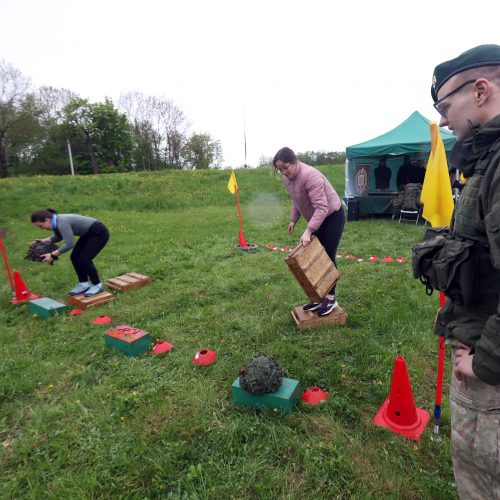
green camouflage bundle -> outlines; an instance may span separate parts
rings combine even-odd
[[[272,356],[267,356],[263,354],[258,354],[252,358],[250,362],[245,367],[241,369],[239,380],[241,388],[252,395],[260,395],[275,392],[281,385],[283,377],[283,369]]]
[[[55,244],[51,243],[45,243],[39,240],[33,242],[29,247],[28,252],[25,258],[32,261],[38,262],[42,262],[42,255],[56,251],[58,248]],[[55,256],[54,259],[58,259]]]

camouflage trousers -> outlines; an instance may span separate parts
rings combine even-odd
[[[499,454],[500,434],[500,386],[491,386],[479,380],[467,377],[460,381],[452,374],[450,397],[451,415],[451,439],[453,468],[458,492],[461,499],[500,499],[500,458]]]

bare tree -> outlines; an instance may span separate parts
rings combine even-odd
[[[27,95],[31,87],[31,79],[25,76],[8,62],[1,60],[0,63],[0,177],[4,178],[8,176],[8,149],[11,133],[15,131],[16,127],[20,127],[25,117],[21,110]]]
[[[146,96],[138,92],[130,92],[121,95],[118,105],[133,123],[135,131],[141,135],[136,142],[144,143],[146,139],[150,142],[156,170],[165,165],[181,169],[182,163],[182,148],[185,142],[185,136],[188,126],[185,115],[171,100],[164,97]],[[145,162],[143,157],[140,162]],[[147,131],[147,136],[143,134]]]

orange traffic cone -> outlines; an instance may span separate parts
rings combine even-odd
[[[429,413],[422,409],[415,406],[413,396],[404,358],[401,356],[396,356],[393,373],[390,394],[381,407],[373,420],[376,425],[388,428],[392,431],[414,440],[419,440],[428,422],[430,417]]]
[[[24,282],[20,274],[17,270],[14,270],[14,274],[15,298],[11,300],[12,305],[13,304],[25,303],[31,300],[42,298],[37,295],[30,292],[27,286]]]

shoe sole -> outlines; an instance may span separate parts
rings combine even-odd
[[[321,303],[318,303],[317,306],[312,306],[314,307],[306,308],[304,305],[303,309],[305,312],[309,312],[314,311],[320,308],[321,307]]]
[[[68,296],[73,296],[78,295],[84,293],[88,290],[88,288],[80,292],[68,292]]]

